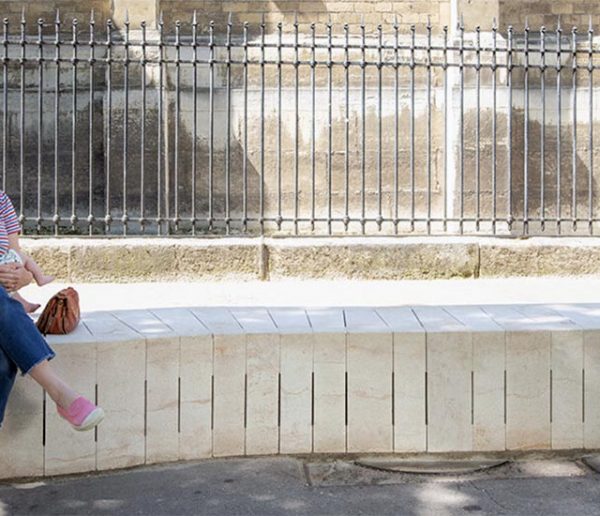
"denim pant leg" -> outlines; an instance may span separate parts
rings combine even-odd
[[[21,304],[10,297],[4,289],[0,287],[0,424],[2,421],[8,398],[14,382],[17,366],[24,376],[34,367],[45,360],[51,360],[55,355],[37,329],[33,322],[24,310]]]

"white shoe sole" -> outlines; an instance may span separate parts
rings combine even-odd
[[[90,430],[94,428],[103,420],[105,415],[103,409],[98,407],[93,410],[79,426],[73,426],[74,429],[78,431],[85,431]]]

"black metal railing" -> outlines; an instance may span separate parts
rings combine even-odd
[[[599,50],[591,25],[586,31],[555,29],[466,32],[464,28],[402,32],[397,23],[351,34],[350,27],[278,25],[273,33],[249,25],[200,28],[195,16],[189,29],[142,26],[115,31],[110,20],[101,32],[94,22],[63,24],[40,21],[33,29],[24,21],[16,28],[4,20],[1,38],[2,186],[12,197],[26,233],[64,235],[359,234],[482,234],[486,235],[593,234],[599,225],[594,136],[600,113],[595,104]]]

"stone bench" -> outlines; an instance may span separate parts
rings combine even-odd
[[[76,333],[48,339],[57,353],[54,366],[75,388],[104,407],[107,419],[94,431],[78,434],[56,415],[54,404],[30,378],[18,378],[0,435],[0,478],[32,477],[130,467],[136,465],[214,457],[282,454],[448,452],[600,448],[600,305],[487,306],[352,308],[186,308],[86,313]]]

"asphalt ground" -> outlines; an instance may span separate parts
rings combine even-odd
[[[600,474],[575,457],[526,458],[479,473],[456,475],[405,474],[378,470],[358,465],[350,458],[278,458],[264,458],[212,460],[141,468],[117,472],[0,484],[0,512],[1,516],[24,515],[295,515],[467,515],[556,515],[583,516],[600,515]]]

